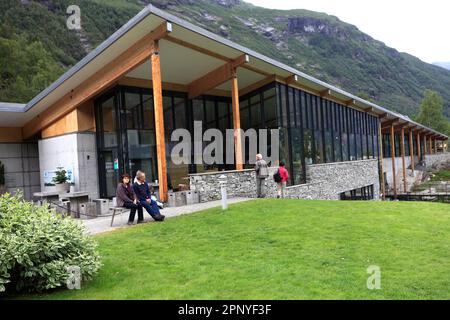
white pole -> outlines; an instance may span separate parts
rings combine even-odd
[[[224,210],[228,209],[227,196],[227,178],[225,175],[221,175],[220,177],[219,175],[219,182],[221,190],[221,199],[222,209]]]

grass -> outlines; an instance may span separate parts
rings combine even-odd
[[[96,236],[104,265],[95,280],[83,284],[81,291],[58,290],[47,294],[20,297],[35,299],[450,299],[450,275],[447,270],[450,263],[450,210],[448,205],[433,203],[303,201],[295,200],[271,200],[267,199],[232,205],[225,213],[217,208],[194,214],[170,219],[163,223],[151,223]],[[367,269],[371,264],[381,267],[381,290],[367,290]]]

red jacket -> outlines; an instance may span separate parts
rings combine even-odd
[[[283,167],[279,167],[279,172],[282,180],[280,181],[283,182],[287,182],[289,178],[289,174],[287,170]]]

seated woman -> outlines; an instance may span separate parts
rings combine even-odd
[[[122,182],[118,184],[116,192],[116,196],[117,206],[126,208],[130,209],[129,219],[127,224],[132,225],[134,221],[136,210],[138,211],[138,219],[137,223],[141,223],[144,221],[143,214],[143,209],[135,194],[134,190],[130,182],[130,176],[127,174],[122,174]]]
[[[165,217],[164,215],[160,214],[159,208],[156,201],[152,200],[150,190],[147,182],[146,181],[145,173],[139,170],[136,174],[136,181],[133,185],[134,191],[139,202],[142,205],[155,221],[163,221]]]

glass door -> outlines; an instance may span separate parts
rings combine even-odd
[[[99,155],[100,169],[100,177],[101,181],[100,186],[100,192],[101,198],[111,198],[115,196],[116,189],[119,179],[119,161],[116,150],[101,151]]]
[[[116,187],[123,172],[123,162],[121,158],[120,146],[122,139],[120,135],[120,121],[118,114],[117,96],[118,92],[114,90],[98,100],[96,103],[96,115],[97,137],[98,160],[99,176],[99,189],[101,198],[110,198],[115,197]]]

